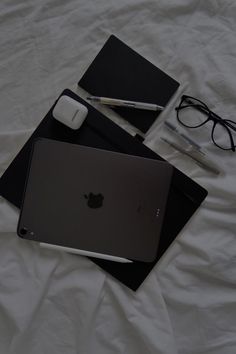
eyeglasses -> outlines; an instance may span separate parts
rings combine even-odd
[[[175,108],[177,113],[177,118],[179,122],[184,126],[188,128],[199,128],[211,120],[213,124],[211,133],[211,137],[214,144],[221,149],[226,150],[231,150],[235,152],[236,130],[236,122],[228,119],[224,119],[219,116],[215,113],[211,111],[205,103],[191,96],[183,95],[180,102],[179,106]]]

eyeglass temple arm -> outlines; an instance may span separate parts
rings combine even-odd
[[[236,131],[236,126],[234,126],[227,120],[222,118],[215,113],[211,111],[210,112],[211,116],[212,116],[217,119],[217,121],[221,122],[225,125],[226,125],[233,130]]]
[[[229,122],[229,121],[222,118],[218,115],[212,111],[207,108],[208,107],[202,107],[201,105],[191,104],[193,103],[189,100],[185,100],[190,103],[187,104],[190,105],[191,105],[198,110],[206,114],[208,114],[212,116],[214,118],[219,122],[220,122],[224,125],[226,125],[231,129],[235,131],[236,131],[236,127]],[[185,108],[185,106],[181,106],[183,107],[178,107],[178,109]]]
[[[205,108],[205,104],[202,101],[198,100],[203,106],[192,103],[191,99],[191,95],[190,98],[186,98],[184,95],[185,98],[184,98],[188,104],[193,106],[200,111],[206,114],[209,114],[219,121],[223,121],[225,125],[226,125],[232,129],[232,130],[236,131],[236,127],[231,124],[228,120],[225,120],[215,113],[208,108],[207,105]],[[183,107],[178,107],[178,109],[185,108],[185,106],[181,106]]]
[[[233,130],[236,131],[236,127],[232,125],[229,121],[226,121],[223,123]]]

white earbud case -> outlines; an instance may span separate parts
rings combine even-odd
[[[83,105],[77,101],[69,97],[70,96],[62,95],[55,106],[53,110],[53,114],[54,118],[74,130],[79,129],[82,124],[84,121],[87,115],[88,111],[87,107]]]

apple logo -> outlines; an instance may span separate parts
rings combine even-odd
[[[101,193],[97,194],[94,194],[90,192],[88,195],[84,194],[85,199],[87,199],[87,203],[88,207],[93,208],[93,209],[100,208],[103,204],[104,197]]]

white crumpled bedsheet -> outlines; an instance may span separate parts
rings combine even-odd
[[[111,353],[148,354],[232,354],[236,352],[236,173],[236,153],[221,151],[210,143],[210,128],[204,129],[194,135],[206,148],[211,159],[220,165],[222,172],[218,177],[201,168],[187,157],[177,152],[160,140],[160,136],[169,134],[162,125],[164,119],[176,120],[174,108],[183,92],[201,98],[216,112],[223,117],[235,120],[236,92],[236,2],[228,0],[197,1],[193,0],[157,1],[123,0],[118,1],[92,0],[44,1],[3,0],[0,5],[0,172],[1,175],[64,88],[74,86],[107,39],[110,34],[114,34],[159,67],[181,82],[180,89],[146,136],[145,143],[209,191],[208,197],[180,234],[178,238],[136,293],[131,291],[100,269],[86,258],[42,249],[38,245],[19,239],[16,234],[18,211],[4,200],[0,198],[0,353],[23,354],[74,354]],[[111,118],[130,132],[136,132],[129,125],[108,111]]]

